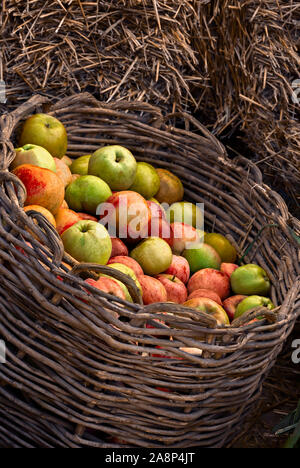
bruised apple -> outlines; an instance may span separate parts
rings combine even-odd
[[[11,170],[13,170],[19,166],[26,164],[30,164],[39,167],[48,169],[56,173],[56,167],[54,158],[52,156],[46,149],[36,145],[29,144],[19,148],[15,149],[16,156],[14,160],[11,165]]]
[[[27,192],[27,197],[25,202],[25,206],[30,205],[38,205],[43,207],[50,211],[55,216],[63,202],[65,193],[64,185],[60,178],[51,170],[27,164],[17,167],[13,172],[23,183]]]

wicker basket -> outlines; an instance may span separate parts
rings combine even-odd
[[[124,441],[130,446],[151,447],[222,447],[231,439],[259,396],[263,382],[276,359],[300,312],[299,249],[292,232],[296,224],[280,197],[263,184],[260,172],[246,160],[230,161],[220,143],[196,121],[187,115],[170,115],[165,119],[157,108],[137,102],[104,105],[86,93],[59,102],[50,108],[44,98],[36,96],[14,112],[1,118],[0,227],[0,335],[7,345],[7,363],[0,366],[0,445],[18,447],[115,447]],[[258,263],[266,269],[272,281],[272,299],[278,307],[273,311],[255,310],[227,328],[217,327],[213,319],[193,310],[170,304],[141,305],[134,283],[117,271],[118,277],[127,282],[136,303],[130,304],[87,286],[83,279],[108,267],[78,265],[65,255],[59,236],[42,216],[33,212],[28,217],[22,210],[25,194],[24,187],[7,169],[14,156],[13,147],[21,120],[38,110],[47,111],[63,121],[69,133],[69,156],[88,154],[103,144],[117,143],[131,149],[137,158],[174,171],[183,180],[187,200],[205,203],[207,228],[225,233],[242,255],[248,250],[244,260]],[[263,314],[265,320],[250,323],[252,318]],[[191,355],[181,349],[196,348],[200,351]],[[158,324],[153,319],[163,319],[168,328]],[[156,328],[146,328],[145,323],[156,324]],[[88,287],[93,295],[85,293]]]

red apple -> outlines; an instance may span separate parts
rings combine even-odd
[[[144,305],[148,305],[153,303],[162,302],[167,302],[167,293],[165,288],[161,282],[155,278],[145,275],[139,275],[138,279],[141,285],[143,292],[143,299]]]
[[[56,228],[59,234],[60,235],[61,235],[68,229],[78,222],[83,220],[82,219],[79,214],[69,209],[60,208],[58,212],[55,217],[56,223]]]
[[[133,258],[126,256],[115,256],[117,257],[113,257],[108,261],[108,265],[111,264],[117,263],[125,265],[133,270],[136,276],[144,275],[144,273],[140,265]]]
[[[220,271],[228,275],[229,277],[230,278],[232,274],[238,267],[238,265],[231,263],[221,263]]]
[[[222,306],[222,302],[218,294],[215,292],[211,290],[205,289],[196,289],[188,296],[188,300],[202,297],[211,299],[217,303]]]
[[[111,238],[112,244],[112,251],[111,258],[118,256],[128,256],[129,254],[128,248],[126,246],[122,240],[118,238]]]
[[[142,232],[148,224],[151,218],[151,212],[146,201],[142,196],[135,192],[129,190],[115,193],[109,198],[108,198],[98,214],[100,215],[103,223],[108,225],[108,230],[112,236],[116,233],[119,238],[135,241],[140,240]]]
[[[84,213],[79,212],[77,213],[81,218],[83,220],[88,220],[98,222],[98,219],[95,217],[91,215]]]
[[[187,283],[190,277],[190,269],[188,261],[183,257],[181,256],[174,255],[173,254],[171,266],[163,273],[168,274],[174,276],[174,275],[178,278],[185,284]]]
[[[181,255],[184,250],[188,248],[190,244],[195,243],[200,241],[200,237],[195,228],[190,225],[184,224],[179,222],[171,223],[171,225],[173,232],[173,237],[170,245],[174,254],[177,255]]]
[[[217,293],[222,300],[227,298],[230,294],[230,279],[226,274],[216,270],[210,268],[206,268],[199,271],[194,274],[189,281],[188,286],[189,295],[190,294],[197,289],[208,289],[213,291]]]
[[[171,245],[173,238],[173,231],[169,223],[164,218],[160,218],[156,217],[157,218],[151,218],[147,226],[145,226],[141,234],[141,238],[146,239],[144,238],[153,237],[158,237],[164,240],[170,245]]]
[[[232,321],[233,321],[236,310],[237,307],[240,302],[248,296],[242,295],[236,295],[228,298],[223,302],[223,307],[225,310],[231,322]]]
[[[167,294],[167,301],[172,302],[179,304],[184,303],[187,299],[187,290],[183,282],[179,279],[174,276],[166,274],[160,274],[155,277],[162,283],[166,290]]]
[[[166,219],[165,211],[164,210],[158,202],[157,203],[150,200],[147,200],[148,207],[150,208],[151,216],[153,218],[159,218]]]
[[[106,277],[100,277],[100,279],[95,283],[94,287],[102,291],[120,298],[124,300],[126,300],[125,294],[122,288],[121,287],[114,279]]]

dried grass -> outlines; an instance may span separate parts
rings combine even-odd
[[[299,53],[300,1],[290,0],[117,0],[103,1],[73,0],[2,0],[0,19],[0,79],[5,78],[10,106],[17,105],[31,94],[37,92],[57,97],[80,91],[89,91],[102,100],[146,100],[167,110],[185,110],[194,113],[218,135],[227,136],[237,129],[242,130],[242,143],[249,145],[254,159],[275,188],[283,187],[293,205],[299,209],[300,163],[300,142],[299,105],[292,102],[292,82],[299,77],[300,57]]]

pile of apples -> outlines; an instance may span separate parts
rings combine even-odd
[[[160,302],[171,302],[193,308],[213,316],[219,325],[227,325],[250,309],[263,306],[273,310],[274,305],[268,296],[270,289],[270,281],[266,273],[259,265],[251,264],[240,266],[236,265],[237,255],[235,247],[220,233],[207,233],[197,228],[203,212],[195,204],[183,201],[184,189],[181,181],[174,173],[162,168],[156,168],[145,162],[138,162],[129,150],[121,146],[104,146],[91,155],[84,155],[75,160],[66,157],[67,145],[67,133],[63,124],[54,117],[44,114],[36,114],[27,119],[23,126],[11,170],[25,185],[27,194],[24,211],[34,210],[43,214],[57,230],[63,242],[66,252],[79,262],[107,265],[120,271],[134,280],[140,292],[145,305]],[[89,285],[127,301],[133,301],[125,284],[103,273],[98,280],[90,279],[86,280]],[[111,233],[105,224],[116,227],[116,231]]]

